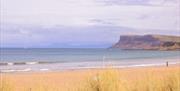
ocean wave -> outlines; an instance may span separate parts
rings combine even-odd
[[[39,62],[26,62],[27,65],[39,64]]]
[[[112,68],[129,68],[142,67],[159,66],[165,66],[167,65],[166,62],[152,63],[146,63],[136,64],[138,63],[134,64],[128,64],[114,63],[110,63],[104,64],[96,62],[89,62],[84,63],[82,62],[74,64],[76,63],[64,63],[66,64],[62,63],[55,64],[39,65],[33,65],[38,63],[37,62],[33,62],[28,64],[32,66],[18,66],[0,67],[0,72],[5,73],[16,72],[20,72],[37,71],[56,71],[67,70],[71,70],[88,69],[98,69],[111,67]],[[176,64],[180,64],[180,62],[176,61],[178,62],[170,62],[167,64],[171,65]]]
[[[0,62],[0,66],[7,66],[20,65],[30,65],[41,64],[45,64],[56,63],[54,62],[48,62],[38,61],[35,61],[31,62]]]
[[[50,69],[44,68],[42,69],[39,70],[41,71],[48,71]]]
[[[31,71],[31,68],[27,68],[25,69],[8,69],[0,70],[1,73],[5,73],[18,72],[26,72]]]

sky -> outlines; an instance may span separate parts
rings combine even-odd
[[[139,34],[137,35],[150,34],[180,35],[180,0],[0,0],[0,22],[1,26],[0,37],[1,47],[20,47],[31,48],[29,47],[38,48],[104,48],[109,47],[118,41],[120,35]]]

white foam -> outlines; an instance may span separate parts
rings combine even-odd
[[[16,70],[0,70],[0,72],[5,73],[14,72]]]
[[[152,64],[148,63],[138,64],[126,65],[122,65],[114,64],[116,65],[105,66],[100,64],[94,65],[96,64],[88,65],[80,66],[76,65],[64,66],[58,64],[56,65],[53,64],[52,66],[50,63],[49,67],[47,64],[46,66],[48,67],[40,68],[43,66],[41,64],[41,67],[39,65],[38,68],[36,71],[44,71],[49,71],[50,69],[47,68],[52,68],[51,70],[69,70],[73,69],[71,70],[80,69],[97,69],[95,68],[99,69],[99,68],[101,69],[109,67],[116,68],[128,68],[143,67],[158,66],[166,66],[166,63],[165,62],[161,62],[159,63],[150,63]],[[23,68],[21,69],[16,68],[14,69],[10,66],[11,67],[6,68],[8,67],[1,68],[0,71],[1,72],[7,73],[8,72],[24,72],[31,71],[35,71],[30,68],[24,68],[27,66],[23,66]],[[169,62],[169,65],[174,64],[179,64],[180,62]]]
[[[145,67],[158,66],[164,66],[162,65],[166,66],[166,63],[157,63],[155,64],[140,64],[134,65],[120,66],[121,65],[117,66],[113,66],[113,65],[109,67],[116,68],[128,68],[141,67]],[[105,68],[109,66],[87,66],[85,67],[71,67],[71,69],[88,69],[101,68]],[[171,64],[179,64],[180,62],[170,62],[172,63],[168,63]]]
[[[136,65],[122,66],[111,66],[114,68],[125,68],[138,67],[144,67],[157,66],[162,66],[167,64],[163,63],[158,63],[156,64],[142,64]],[[171,64],[179,64],[180,62],[174,62],[172,63],[168,63]]]
[[[14,63],[6,63],[9,65],[14,65]]]
[[[17,70],[15,71],[24,72],[31,71],[31,68],[25,68],[27,69]]]
[[[40,71],[48,71],[50,69],[43,68],[45,69],[40,69]]]
[[[37,64],[39,63],[37,62],[26,62],[26,64],[30,65]]]
[[[0,70],[0,72],[4,73],[17,72],[24,72],[31,71],[31,68],[28,68],[20,70],[8,69]]]

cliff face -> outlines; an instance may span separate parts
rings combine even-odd
[[[129,49],[138,49],[153,50],[180,50],[180,36],[174,36],[158,35],[142,35],[144,36],[136,35],[123,35],[119,37],[121,38],[120,39],[114,46],[113,44],[112,48]]]

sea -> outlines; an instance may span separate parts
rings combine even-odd
[[[0,48],[0,72],[19,72],[40,71],[58,71],[67,70],[84,69],[97,68],[112,67],[121,68],[132,67],[153,66],[166,65],[168,61],[168,64],[175,64],[180,63],[180,51],[167,51],[147,50],[126,50],[106,48]]]

